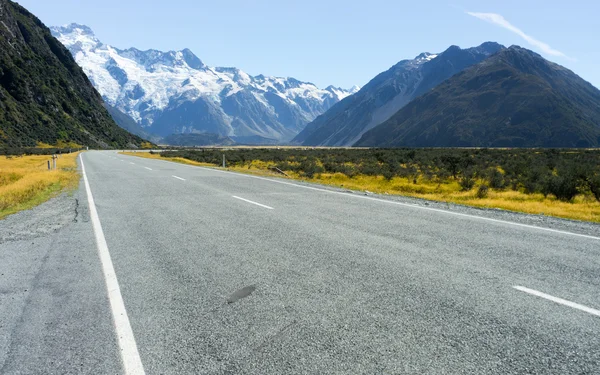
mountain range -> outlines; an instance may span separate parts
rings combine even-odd
[[[502,45],[491,42],[487,42],[477,47],[462,49],[457,46],[452,46],[440,54],[423,53],[411,60],[403,60],[374,78],[357,93],[343,100],[335,105],[325,113],[306,126],[304,130],[294,138],[293,143],[311,146],[350,146],[359,140],[364,133],[382,123],[415,98],[423,94],[452,76],[468,67],[480,62],[502,49]]]
[[[600,91],[568,69],[547,60],[532,51],[516,46],[502,50],[485,60],[450,78],[432,90],[412,101],[384,123],[365,133],[355,146],[398,147],[600,147]]]
[[[88,26],[72,24],[62,27],[53,27],[52,32],[71,52],[75,59],[101,94],[107,105],[115,108],[135,121],[144,132],[162,137],[179,133],[212,133],[225,136],[262,139],[281,142],[289,141],[311,121],[342,99],[357,91],[357,87],[347,90],[331,86],[321,90],[313,84],[290,78],[269,77],[264,75],[252,76],[236,68],[209,67],[188,49],[165,52],[154,50],[143,51],[133,48],[122,50],[102,43]]]
[[[100,148],[133,147],[139,146],[143,140],[117,126],[103,105],[102,99],[66,48],[52,36],[49,29],[37,18],[20,5],[8,0],[0,0],[0,147],[35,147],[39,143],[56,144],[60,141],[75,142],[81,145]]]

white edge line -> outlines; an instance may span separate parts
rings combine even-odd
[[[541,292],[521,286],[513,286],[514,289],[545,299],[563,305],[586,312],[587,313],[600,317],[600,310],[592,308],[576,303],[560,298],[549,295],[545,293]]]
[[[152,171],[152,169],[148,167],[143,167],[146,169]]]
[[[477,219],[492,222],[511,225],[526,228],[579,237],[596,240],[600,240],[600,237],[559,230],[531,225],[490,218],[455,212],[439,209],[394,201],[387,200],[371,197],[336,191],[309,186],[300,185],[284,181],[280,181],[262,177],[211,168],[199,166],[194,166],[178,163],[174,164],[191,168],[196,168],[251,178],[263,180],[271,182],[293,186],[306,189],[341,195],[391,204],[418,209],[458,216]],[[153,160],[166,163],[174,163],[169,161],[152,159]]]
[[[178,179],[182,181],[186,181],[186,180],[180,177],[173,175],[172,176],[172,177]]]
[[[109,299],[114,324],[125,375],[141,375],[145,374],[134,336],[125,307],[114,268],[100,221],[98,215],[89,183],[86,174],[82,156],[80,155],[81,168],[88,200],[90,217],[92,222],[98,252],[102,267]]]
[[[273,208],[269,206],[264,205],[253,201],[236,196],[232,196],[233,198],[247,202],[267,209],[273,210]]]

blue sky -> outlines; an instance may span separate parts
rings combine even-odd
[[[485,41],[496,41],[507,46],[515,44],[534,50],[550,60],[567,67],[596,86],[600,88],[599,1],[563,0],[444,1],[356,0],[229,0],[225,1],[183,0],[20,0],[19,3],[34,13],[48,26],[76,22],[90,26],[102,42],[123,48],[171,50],[189,48],[209,66],[235,66],[253,75],[261,74],[293,77],[325,87],[330,84],[343,87],[362,85],[400,60],[414,57],[422,52],[441,52],[453,43],[464,48],[478,45]]]

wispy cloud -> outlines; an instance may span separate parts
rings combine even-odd
[[[544,42],[538,40],[522,31],[522,30],[508,22],[503,16],[495,13],[466,12],[467,14],[485,21],[502,27],[518,35],[531,45],[537,48],[547,55],[562,57],[574,61],[574,59],[566,55],[562,52],[554,49]]]

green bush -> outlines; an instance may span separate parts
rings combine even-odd
[[[566,173],[562,175],[555,175],[549,178],[546,183],[547,189],[549,193],[554,195],[559,200],[568,202],[573,200],[578,193],[578,183],[577,179],[575,175],[571,173]]]
[[[471,190],[474,186],[475,185],[475,181],[474,176],[472,172],[466,171],[468,172],[463,173],[459,181],[460,186],[463,191],[467,191]]]
[[[477,193],[477,197],[481,199],[486,198],[487,198],[489,191],[489,189],[487,185],[483,184],[479,186]]]

